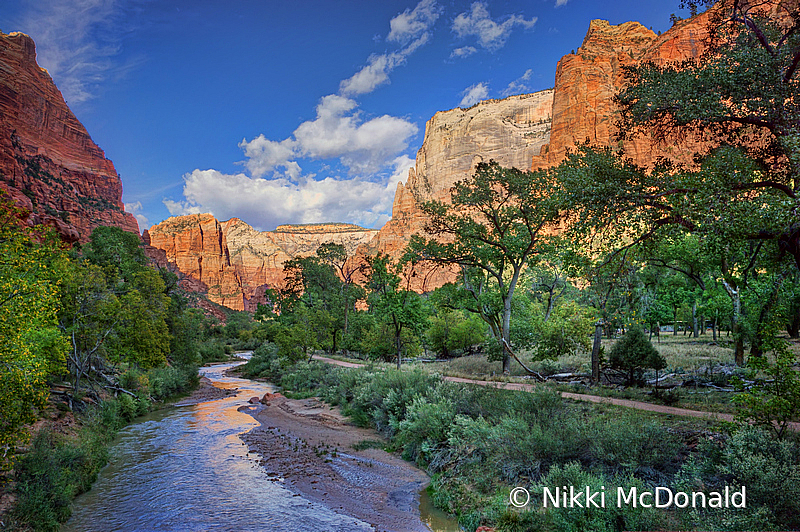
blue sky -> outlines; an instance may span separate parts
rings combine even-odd
[[[282,223],[347,222],[378,228],[388,219],[397,182],[404,181],[423,139],[425,123],[436,111],[471,105],[474,101],[552,88],[557,59],[580,46],[591,19],[601,18],[617,24],[634,19],[658,32],[668,30],[670,13],[678,13],[678,0],[463,0],[15,0],[0,7],[0,31],[22,31],[35,38],[39,64],[48,69],[73,111],[116,167],[123,180],[125,208],[137,215],[143,229],[177,213],[210,212],[222,220],[235,216],[264,231]]]

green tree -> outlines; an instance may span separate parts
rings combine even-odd
[[[56,313],[59,289],[58,282],[65,258],[52,237],[43,227],[24,227],[25,214],[10,203],[4,195],[0,195],[0,451],[0,469],[5,467],[11,450],[21,440],[27,438],[26,426],[35,420],[37,409],[43,407],[49,395],[48,378],[50,374],[63,372],[67,344],[57,328]]]
[[[759,167],[757,175],[732,171],[719,185],[718,195],[733,203],[753,201],[761,206],[744,219],[744,237],[774,242],[800,266],[800,225],[794,210],[800,179],[800,94],[797,66],[800,62],[800,37],[796,30],[800,22],[800,14],[794,2],[782,1],[762,5],[738,0],[724,0],[711,10],[709,49],[700,59],[662,66],[649,63],[628,71],[628,86],[618,97],[623,113],[622,131],[633,136],[645,130],[668,143],[690,131],[704,136],[713,145],[727,145],[742,149]],[[677,189],[659,189],[660,198],[695,193],[690,186],[683,192]]]
[[[609,354],[609,365],[613,368],[626,372],[627,385],[633,385],[641,382],[643,371],[648,368],[658,370],[665,368],[667,364],[664,358],[649,341],[640,327],[631,327],[612,347]]]
[[[368,302],[379,323],[386,325],[390,330],[394,345],[397,367],[400,368],[404,344],[408,342],[408,335],[417,336],[421,333],[426,316],[426,310],[420,295],[409,289],[408,284],[413,276],[413,265],[403,262],[392,264],[388,256],[379,254],[368,261],[367,286],[369,291]],[[401,286],[405,278],[406,288]]]
[[[452,189],[450,205],[436,201],[423,204],[423,211],[431,218],[425,229],[433,238],[425,239],[415,235],[410,244],[410,251],[418,258],[442,265],[456,266],[461,269],[462,286],[474,301],[474,307],[489,326],[502,354],[503,373],[509,373],[511,356],[519,362],[511,347],[511,325],[512,303],[523,270],[535,262],[539,254],[548,249],[549,236],[555,228],[559,219],[559,212],[549,200],[549,182],[545,172],[527,172],[512,168],[504,168],[495,162],[478,163],[473,177],[456,183]]]

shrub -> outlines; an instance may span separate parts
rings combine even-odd
[[[564,531],[572,531],[615,532],[619,530],[660,530],[664,528],[664,519],[658,510],[639,507],[635,508],[626,506],[618,508],[615,500],[617,487],[623,487],[626,491],[635,486],[639,492],[648,489],[641,481],[631,477],[617,477],[607,478],[602,475],[593,474],[583,469],[578,462],[570,462],[562,466],[556,464],[533,491],[538,495],[543,493],[543,488],[548,487],[553,493],[556,487],[569,486],[581,487],[588,486],[591,492],[606,493],[606,507],[594,508],[548,508],[545,512],[545,529]]]
[[[350,405],[353,411],[370,418],[376,429],[389,436],[394,435],[401,421],[406,418],[406,409],[416,397],[426,397],[441,381],[440,376],[428,374],[417,369],[411,371],[391,370],[377,374],[355,393]]]
[[[211,339],[199,345],[198,350],[203,364],[207,364],[212,362],[227,361],[226,346],[222,341],[218,339]]]
[[[640,327],[633,327],[627,331],[624,336],[612,346],[609,356],[609,363],[612,368],[619,369],[627,372],[627,385],[641,384],[643,371],[648,368],[658,370],[666,368],[666,361],[649,341]]]
[[[33,441],[29,452],[24,455],[16,466],[17,491],[18,501],[13,513],[15,519],[36,531],[57,531],[61,523],[67,520],[71,514],[70,504],[74,497],[88,490],[107,460],[107,444],[116,432],[112,427],[121,425],[117,417],[112,417],[109,425],[103,425],[106,415],[98,416],[74,438],[69,438],[45,429],[39,431]]]
[[[768,433],[756,427],[744,426],[723,443],[706,440],[700,444],[698,451],[683,467],[677,476],[676,483],[680,489],[688,490],[721,491],[727,485],[734,489],[745,485],[747,490],[747,509],[738,508],[733,511],[708,509],[693,512],[691,517],[698,528],[734,530],[800,529],[800,445],[797,441],[772,439]]]

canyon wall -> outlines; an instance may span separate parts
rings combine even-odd
[[[47,72],[37,65],[34,41],[22,33],[0,33],[0,186],[17,204],[30,212],[29,222],[53,226],[67,242],[87,242],[94,227],[105,225],[117,226],[127,231],[139,233],[137,220],[124,210],[122,202],[122,184],[113,164],[93,141],[84,127],[73,114]]]
[[[422,147],[418,150],[414,169],[410,169],[406,183],[398,184],[393,204],[392,217],[371,242],[359,248],[357,254],[362,259],[380,252],[398,259],[412,235],[422,233],[427,220],[418,203],[433,200],[450,202],[450,189],[455,182],[471,177],[478,162],[494,160],[504,166],[523,168],[530,166],[530,161],[548,143],[550,136],[553,89],[531,94],[518,95],[499,100],[486,100],[466,109],[459,108],[438,112],[427,122]],[[453,279],[453,274],[446,271],[422,271],[410,284],[417,291],[429,291]]]
[[[144,232],[143,236],[147,244],[164,252],[164,266],[176,267],[186,278],[182,283],[185,288],[207,293],[210,300],[236,310],[255,310],[258,303],[265,303],[265,289],[282,286],[284,277],[283,264],[290,259],[313,255],[322,243],[341,243],[352,256],[358,246],[372,239],[377,232],[349,224],[337,223],[331,224],[281,225],[275,231],[261,232],[236,218],[221,222],[208,213],[170,218]]]

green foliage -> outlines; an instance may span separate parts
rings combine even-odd
[[[632,477],[607,478],[603,475],[592,474],[584,469],[576,462],[569,462],[561,466],[556,464],[541,481],[535,491],[540,494],[545,486],[553,492],[556,487],[569,486],[581,487],[588,486],[591,492],[606,493],[606,506],[599,508],[548,508],[545,514],[545,529],[574,532],[584,531],[613,532],[621,530],[664,530],[665,520],[664,515],[654,508],[617,508],[615,500],[617,486],[623,487],[626,491],[634,487],[640,492],[647,491],[647,486],[642,482]]]
[[[367,286],[369,291],[368,302],[377,322],[389,329],[394,346],[393,352],[399,369],[404,351],[408,352],[408,348],[418,339],[427,316],[427,310],[420,296],[409,287],[401,288],[401,274],[408,283],[413,277],[413,264],[403,263],[392,264],[388,256],[379,254],[369,261]]]
[[[464,311],[444,309],[429,317],[429,325],[425,334],[429,347],[442,357],[446,358],[463,354],[469,354],[472,349],[485,341],[486,337],[486,324],[476,315],[467,315]]]
[[[649,341],[640,327],[634,327],[627,331],[612,347],[609,354],[609,365],[613,368],[627,372],[627,384],[632,385],[641,382],[644,369],[651,369],[660,370],[666,367],[666,361]]]
[[[756,385],[733,399],[740,405],[738,417],[744,422],[749,422],[772,432],[779,438],[787,436],[788,422],[800,420],[800,373],[794,368],[797,358],[781,339],[773,339],[775,362],[770,364],[766,357],[750,357],[748,365],[756,373]]]
[[[57,531],[61,523],[67,520],[71,513],[71,502],[74,497],[88,490],[107,460],[107,446],[122,423],[116,412],[104,407],[102,413],[96,411],[77,436],[73,438],[58,434],[46,428],[39,431],[33,441],[30,450],[19,461],[15,469],[18,501],[11,516],[19,523],[38,531]]]
[[[431,219],[425,230],[439,239],[425,240],[415,234],[409,246],[411,256],[438,264],[458,266],[462,273],[461,286],[470,302],[466,309],[479,315],[488,324],[503,355],[503,372],[510,372],[511,311],[513,298],[523,269],[536,261],[539,255],[547,250],[548,238],[545,231],[555,225],[559,217],[558,208],[550,201],[549,183],[544,172],[526,172],[513,168],[504,168],[495,162],[477,164],[474,177],[455,183],[451,193],[451,206],[436,201],[423,204],[423,210]]]
[[[585,352],[591,348],[590,335],[594,329],[594,309],[579,305],[576,301],[567,301],[562,304],[557,305],[547,320],[542,319],[536,320],[535,327],[537,339],[536,350],[537,359],[551,359],[555,360],[562,356],[581,351]]]
[[[726,441],[704,440],[698,448],[698,452],[683,466],[676,479],[676,486],[681,490],[723,491],[727,485],[736,490],[740,486],[746,486],[747,506],[743,509],[698,509],[690,512],[688,517],[700,529],[735,530],[795,530],[800,528],[800,456],[800,446],[797,441],[772,439],[768,433],[755,427],[743,426]]]
[[[64,261],[63,255],[43,228],[26,228],[20,225],[21,213],[9,203],[4,194],[0,194],[0,413],[0,469],[4,469],[17,443],[27,438],[26,426],[36,419],[37,410],[43,407],[49,393],[47,380],[50,375],[63,373],[67,343],[57,328],[56,313],[59,277]]]

